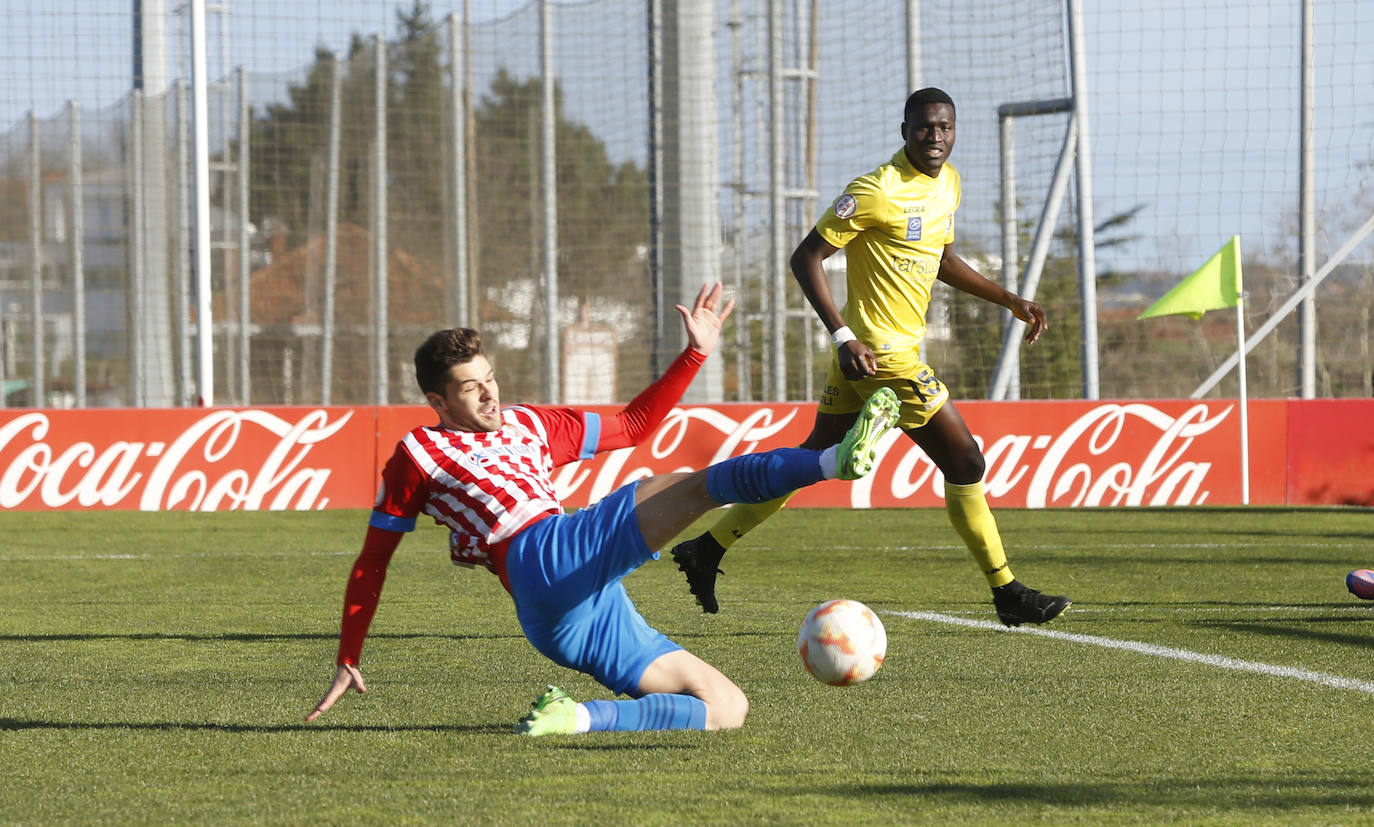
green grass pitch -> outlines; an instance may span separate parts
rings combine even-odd
[[[362,661],[370,692],[346,697],[317,723],[302,723],[331,678],[344,579],[363,534],[364,512],[186,514],[84,513],[0,514],[0,823],[980,824],[1025,823],[1374,824],[1369,722],[1374,711],[1374,607],[1347,594],[1342,580],[1350,569],[1374,567],[1374,514],[1357,509],[1201,509],[998,511],[1013,568],[1027,584],[1073,596],[1075,606],[1040,635],[958,623],[995,620],[983,581],[941,511],[785,510],[727,556],[719,586],[722,614],[701,615],[671,562],[649,563],[626,584],[648,621],[737,680],[752,702],[745,728],[725,733],[611,733],[531,739],[510,730],[545,683],[558,683],[579,699],[610,697],[594,681],[544,661],[521,637],[508,597],[492,575],[449,565],[442,532],[430,525],[405,540],[397,553]],[[880,614],[889,636],[888,661],[871,682],[850,689],[821,686],[803,672],[794,650],[797,625],[811,606],[835,596],[862,600]]]

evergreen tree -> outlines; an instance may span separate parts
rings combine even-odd
[[[393,364],[405,362],[417,331],[455,322],[443,315],[452,269],[451,137],[452,97],[448,82],[450,52],[425,2],[417,0],[397,13],[397,34],[387,45],[387,243],[393,274],[389,285]],[[506,360],[507,391],[531,397],[539,390],[525,361],[525,337],[503,336],[503,331],[536,329],[544,311],[540,300],[523,317],[505,296],[539,291],[543,259],[540,131],[541,79],[519,79],[500,69],[474,109],[476,180],[468,180],[470,237],[476,251],[471,272],[480,296],[475,319],[463,321],[489,332],[488,345]],[[559,291],[566,304],[611,299],[633,306],[647,306],[648,175],[639,165],[611,162],[603,141],[588,128],[565,118],[562,93],[556,89],[555,125]],[[251,126],[250,210],[253,222],[276,237],[274,247],[289,251],[319,240],[324,228],[325,175],[332,76],[331,54],[319,48],[302,81],[287,88],[286,99],[255,112]],[[339,222],[368,237],[374,212],[375,50],[373,41],[355,34],[342,65]],[[366,281],[357,248],[347,262],[341,250],[339,301],[335,316],[356,326],[369,319],[368,291],[344,280]],[[318,278],[306,272],[308,319],[317,306]],[[408,383],[393,372],[393,395]],[[365,381],[365,371],[354,370],[350,381]],[[349,357],[366,365],[365,353]],[[363,345],[341,341],[336,347]]]

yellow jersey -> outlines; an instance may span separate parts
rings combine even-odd
[[[829,244],[846,250],[848,299],[841,313],[856,337],[876,351],[919,346],[926,332],[925,317],[945,246],[954,240],[954,215],[961,201],[961,178],[952,164],[946,162],[934,179],[915,169],[901,148],[888,162],[851,182],[842,194],[817,222],[816,230]]]

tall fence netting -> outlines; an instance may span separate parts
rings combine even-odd
[[[740,305],[722,344],[719,400],[767,399],[772,359],[786,365],[782,397],[814,399],[830,357],[830,343],[788,275],[782,307],[773,305],[772,160],[781,145],[788,252],[849,181],[897,152],[909,51],[899,3],[885,26],[841,3],[783,3],[784,124],[771,121],[768,2],[718,0],[711,43],[698,57],[713,66],[717,247],[685,254],[681,272],[662,272],[656,241],[663,216],[653,185],[665,175],[656,132],[652,4],[641,0],[559,1],[548,6],[555,91],[555,188],[544,185],[543,5],[487,2],[415,4],[354,0],[308,18],[295,6],[246,0],[212,19],[207,139],[210,153],[210,318],[196,319],[191,118],[183,8],[170,11],[167,83],[128,92],[126,55],[109,42],[132,34],[125,7],[92,13],[34,9],[13,15],[15,32],[111,68],[61,70],[51,54],[10,63],[0,108],[11,121],[0,135],[0,355],[7,406],[165,406],[197,403],[199,324],[209,323],[216,404],[421,402],[409,360],[430,331],[459,324],[481,329],[508,400],[623,402],[649,382],[678,346],[658,325],[706,256]],[[1301,12],[1293,3],[1192,4],[1170,0],[1162,10],[1085,8],[1101,397],[1185,397],[1236,349],[1233,315],[1136,321],[1141,310],[1239,233],[1244,253],[1246,329],[1254,330],[1298,288]],[[999,106],[1069,97],[1070,54],[1065,4],[1046,0],[925,2],[919,8],[919,82],[950,91],[959,112],[954,162],[965,182],[955,250],[993,281],[1019,283],[1070,121],[1063,110],[1014,120],[1011,145],[1000,141]],[[1318,396],[1373,395],[1374,243],[1360,237],[1374,212],[1367,113],[1374,86],[1374,8],[1357,0],[1315,2],[1315,250],[1313,270],[1356,241],[1315,294]],[[1049,311],[1051,332],[1018,357],[1020,398],[1072,398],[1085,394],[1077,182],[1058,215],[1036,297]],[[988,395],[1006,316],[999,308],[941,287],[932,316],[925,357],[961,398]],[[1291,316],[1248,357],[1251,396],[1298,395],[1298,320]],[[1012,160],[1016,261],[1005,260],[1002,168]],[[554,205],[556,298],[547,280],[548,205]],[[560,353],[561,385],[551,399],[544,383],[550,351]],[[769,327],[780,314],[788,319],[779,357]],[[842,256],[836,257],[833,288],[843,297]],[[1236,393],[1233,375],[1213,393]]]

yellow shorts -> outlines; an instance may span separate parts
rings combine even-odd
[[[948,389],[935,375],[932,369],[921,361],[918,346],[901,350],[875,352],[878,373],[853,382],[846,380],[840,370],[837,356],[833,356],[818,408],[821,414],[850,414],[859,411],[864,401],[881,387],[887,387],[894,391],[901,403],[898,424],[903,430],[923,427],[936,414],[949,398]]]

